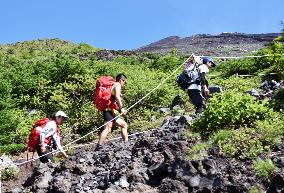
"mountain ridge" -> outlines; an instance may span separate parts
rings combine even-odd
[[[262,48],[266,45],[271,42],[276,38],[282,34],[280,33],[271,33],[253,34],[249,34],[233,32],[223,32],[218,35],[202,34],[198,34],[183,38],[178,36],[170,36],[149,44],[133,50],[139,53],[149,52],[154,53],[165,54],[171,52],[175,48],[178,54],[189,54],[193,53],[201,55],[211,55],[220,56],[224,55],[229,56],[238,56],[250,53],[253,53]]]

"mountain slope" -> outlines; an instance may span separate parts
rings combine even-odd
[[[150,44],[137,49],[134,51],[141,52],[146,52],[159,53],[164,54],[170,52],[174,48],[176,48],[178,53],[183,54],[188,54],[195,53],[199,55],[232,56],[238,56],[254,52],[262,48],[267,44],[277,37],[281,35],[280,33],[254,34],[232,33],[223,32],[219,35],[212,35],[204,34],[181,38],[177,36],[171,36]]]
[[[12,192],[45,192],[64,193],[71,192],[104,193],[108,192],[117,193],[139,192],[152,193],[168,193],[173,192],[178,193],[193,192],[197,193],[204,192],[226,192],[230,193],[241,192],[249,192],[253,186],[265,189],[272,193],[278,185],[278,181],[283,180],[283,160],[272,155],[272,158],[278,160],[277,170],[277,174],[270,183],[266,184],[261,181],[254,173],[253,164],[252,160],[243,161],[221,156],[216,148],[210,148],[206,153],[209,157],[192,160],[187,159],[189,149],[193,149],[194,139],[185,137],[184,132],[184,127],[188,129],[187,122],[192,117],[188,116],[183,116],[179,118],[175,117],[168,117],[161,128],[147,133],[131,137],[129,142],[125,143],[118,141],[114,141],[107,144],[104,149],[95,152],[93,146],[77,149],[70,158],[59,163],[39,164],[35,168],[32,174],[24,183],[24,187],[19,186]],[[11,187],[4,186],[4,192],[8,193]],[[204,152],[200,150],[199,154],[201,157]],[[283,149],[277,153],[283,154]]]

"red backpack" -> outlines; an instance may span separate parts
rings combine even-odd
[[[43,118],[35,122],[34,123],[34,124],[28,139],[27,146],[27,152],[34,152],[36,151],[36,147],[40,142],[40,135],[42,130],[45,126],[50,120],[47,118]]]
[[[116,110],[118,109],[118,105],[113,101],[111,99],[111,89],[115,81],[115,80],[113,77],[109,76],[101,76],[96,83],[96,89],[95,93],[93,97],[93,103],[95,104],[96,108],[102,112],[106,109],[109,108],[116,109]]]
[[[32,156],[32,160],[34,156],[34,152],[36,151],[37,144],[38,146],[40,143],[40,135],[43,129],[50,120],[47,118],[43,118],[35,122],[34,123],[34,124],[28,139],[26,151],[27,151],[27,153],[26,157],[28,161],[28,156],[29,152],[33,152]],[[51,137],[47,137],[49,138],[45,138],[44,142],[49,145],[51,145]],[[57,126],[56,131],[59,134],[60,140],[61,138],[60,132],[58,127]]]
[[[37,144],[38,146],[40,143],[40,135],[43,129],[50,120],[47,118],[43,118],[35,122],[34,123],[34,124],[28,139],[26,151],[27,152],[26,157],[28,161],[29,157],[29,152],[32,152],[32,160],[34,156],[34,152],[36,151]],[[45,143],[49,145],[51,144],[51,137],[45,139]],[[57,126],[56,133],[57,131],[61,139],[60,133],[58,128]]]

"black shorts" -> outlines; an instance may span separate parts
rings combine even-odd
[[[51,152],[52,149],[48,146],[46,146],[46,151],[43,153],[41,150],[41,146],[39,145],[37,145],[37,150],[38,156],[41,156],[50,152]],[[40,161],[43,163],[47,163],[49,159],[53,158],[52,157],[52,154],[47,154],[49,155],[46,155],[42,157],[40,157]]]
[[[105,110],[107,111],[103,111],[103,116],[104,122],[108,122],[112,120],[114,120],[111,122],[115,122],[119,117],[115,117],[118,115],[114,114],[113,113],[111,110]],[[106,127],[102,127],[99,131],[100,134],[105,128]],[[115,129],[115,123],[113,123],[112,128],[113,129]]]
[[[112,111],[108,110],[107,111],[103,111],[103,118],[105,122],[107,122],[115,118],[115,116]]]
[[[204,102],[201,91],[200,91],[196,89],[189,89],[188,91],[188,95],[192,102],[195,107],[197,108],[201,107],[204,103]]]

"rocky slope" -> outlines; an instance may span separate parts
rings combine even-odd
[[[212,148],[207,151],[209,157],[195,160],[187,160],[186,157],[188,150],[195,142],[192,138],[187,138],[183,135],[184,131],[190,129],[186,124],[194,118],[190,116],[177,116],[175,117],[166,117],[160,129],[152,131],[142,135],[141,134],[133,136],[128,143],[116,142],[112,142],[99,151],[94,153],[94,147],[90,147],[85,149],[79,149],[67,160],[60,163],[44,164],[40,164],[35,168],[31,177],[26,180],[23,187],[12,187],[4,189],[4,192],[32,192],[43,193],[47,192],[62,193],[68,192],[83,193],[108,193],[139,192],[152,193],[159,192],[163,193],[212,192],[249,192],[252,187],[257,187],[268,192],[284,192],[284,142],[277,147],[277,151],[272,158],[277,167],[274,176],[270,182],[264,180],[256,176],[253,167],[252,161],[248,160],[241,161],[221,156],[218,153],[218,149]]]
[[[206,34],[198,35],[182,38],[175,36],[168,37],[135,50],[135,51],[140,52],[147,52],[160,53],[164,54],[170,52],[174,48],[176,48],[178,53],[187,54],[196,53],[194,54],[201,55],[228,56],[238,56],[254,52],[262,48],[267,44],[280,35],[279,33],[255,34],[229,33],[224,32],[219,35],[210,35]]]
[[[190,130],[187,124],[194,117],[188,116],[177,116],[175,117],[166,117],[161,127],[145,134],[138,134],[130,139],[129,143],[115,142],[110,142],[102,151],[94,152],[94,147],[84,148],[77,149],[69,159],[60,163],[46,164],[38,164],[28,179],[24,169],[21,167],[25,181],[22,186],[16,186],[14,181],[7,183],[3,182],[3,192],[39,192],[76,192],[80,193],[103,192],[193,192],[249,192],[254,186],[261,192],[284,192],[284,139],[282,139],[282,143],[277,146],[271,154],[261,156],[264,158],[269,156],[277,167],[270,181],[265,180],[257,176],[253,168],[253,164],[251,160],[238,160],[226,157],[220,155],[217,148],[212,148],[207,151],[208,157],[192,160],[187,159],[188,150],[197,142],[193,139],[184,136],[184,132]],[[258,93],[255,89],[248,92],[259,100],[267,97],[272,97],[276,87],[284,86],[283,82],[270,81],[261,85],[264,92]],[[111,60],[118,55],[132,55],[132,52],[114,51],[106,51],[104,50],[97,53],[97,58]],[[82,56],[82,60],[89,56]]]

